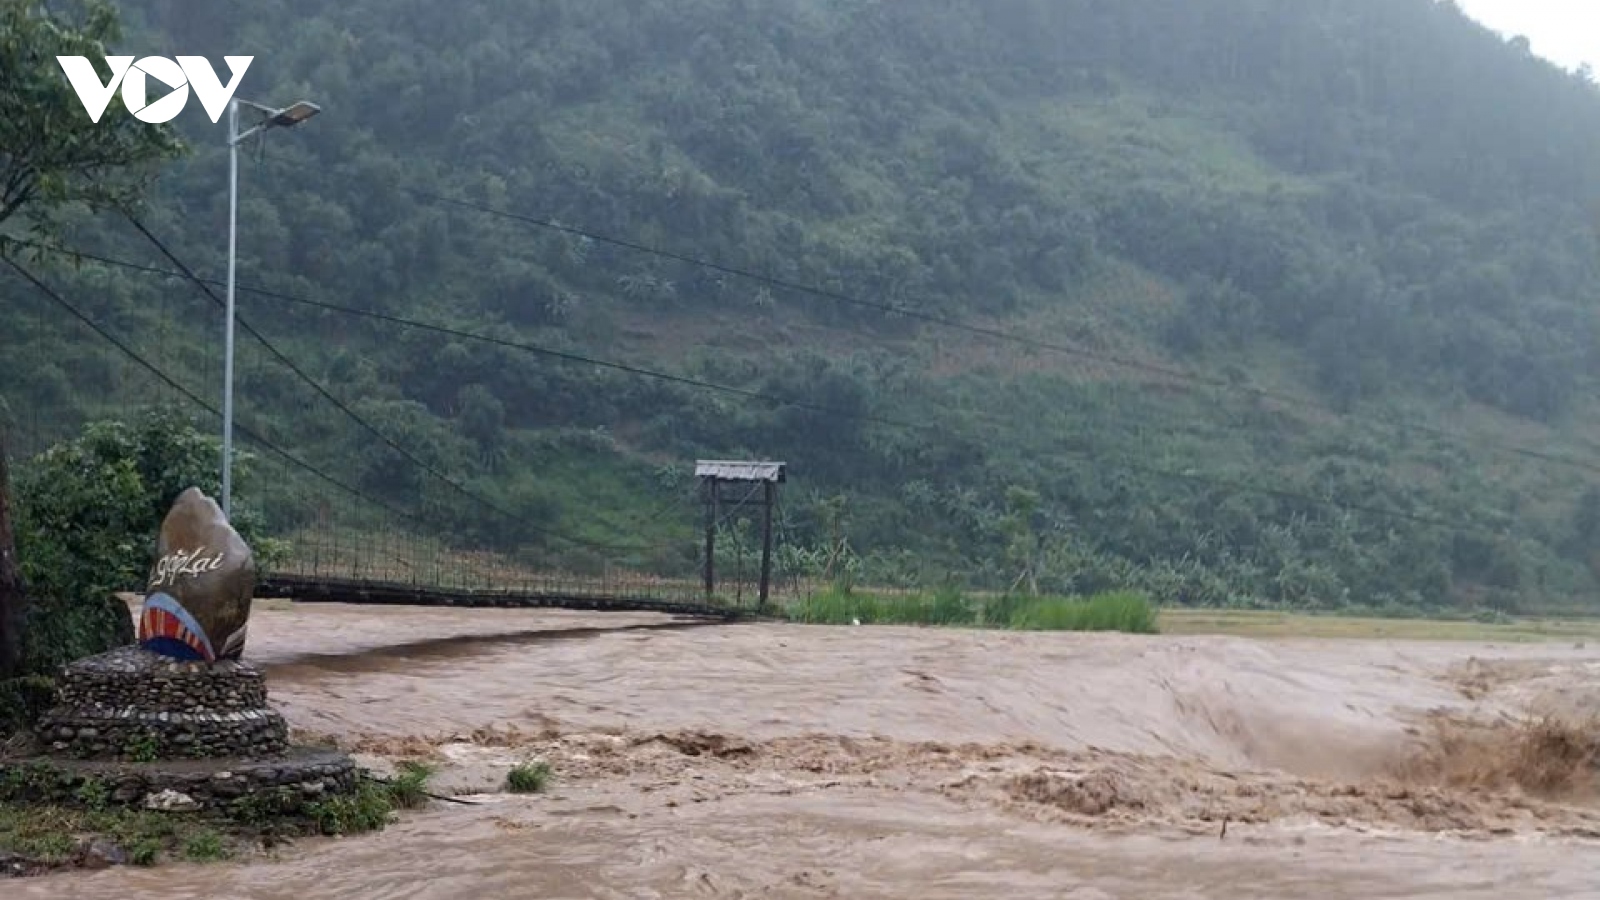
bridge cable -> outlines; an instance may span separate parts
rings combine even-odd
[[[815,403],[805,400],[648,369],[636,365],[592,357],[526,342],[517,341],[330,302],[315,300],[248,285],[237,285],[239,291],[321,310],[359,317],[394,325],[487,344],[572,363],[613,370],[689,387],[732,395],[895,428],[923,430],[937,427],[927,423],[914,423]],[[32,242],[18,242],[57,254],[163,277],[184,277],[181,273],[109,257],[91,252]],[[1228,429],[1211,429],[1206,431],[1189,431],[1195,434],[1233,434]],[[202,278],[208,284],[220,287],[224,282]],[[1154,425],[1159,424],[1146,419],[1137,419],[1136,423]]]
[[[325,301],[314,300],[256,287],[237,285],[239,291],[317,309],[374,320],[389,324],[487,344],[578,364],[608,369],[689,387],[732,395],[895,428],[922,430],[936,427],[926,423],[910,423],[852,410],[845,410],[803,400],[647,369],[635,365],[591,357],[530,343],[511,340]],[[67,256],[164,277],[184,277],[181,273],[53,245],[24,241],[19,243]],[[1196,429],[1179,429],[1191,434],[1213,436],[1234,436],[1234,430],[1222,428]],[[1124,417],[1125,421],[1161,427],[1169,424]],[[200,279],[208,284],[221,287],[224,283],[210,279]],[[1600,464],[1593,469],[1600,473]]]
[[[921,428],[928,427],[874,415],[854,412],[811,402],[649,369],[626,363],[597,358],[525,342],[521,342],[334,303],[309,299],[261,288],[237,285],[236,290],[282,301],[399,326],[492,345],[577,364],[607,369],[689,387],[723,393],[761,401],[900,428]],[[46,250],[121,268],[169,277],[185,277],[180,273],[115,259],[92,253],[41,244],[31,244]],[[200,279],[209,285],[220,285],[216,280]]]
[[[590,549],[608,551],[625,551],[641,549],[632,545],[613,545],[599,543],[526,522],[525,518],[509,511],[478,495],[449,477],[385,434],[331,393],[319,382],[298,366],[236,311],[235,319],[239,326],[258,340],[265,349],[342,413],[416,466],[481,506],[528,530]],[[221,308],[226,309],[226,303],[139,220],[128,211],[123,214],[157,249]]]
[[[173,390],[212,415],[221,418],[221,412],[110,333],[38,278],[13,258],[0,256],[9,265],[36,288]],[[295,456],[245,425],[236,423],[238,430],[244,435],[285,460],[355,497],[403,518],[422,520],[414,516],[341,481],[318,467]]]
[[[9,265],[44,294],[173,390],[213,416],[220,419],[223,413],[106,330],[15,260],[10,258],[4,258]],[[422,517],[403,510],[347,484],[320,468],[283,449],[271,440],[242,423],[236,422],[236,427],[241,434],[294,466],[304,470],[335,487],[394,516],[426,526],[433,524]]]

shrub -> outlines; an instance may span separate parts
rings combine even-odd
[[[12,679],[0,680],[0,735],[27,732],[53,702],[55,685],[53,678],[43,675],[33,675]]]
[[[508,774],[507,783],[511,793],[537,793],[545,790],[552,776],[550,765],[542,760],[537,762],[526,762],[512,768]]]
[[[184,846],[184,857],[193,862],[203,862],[220,860],[228,855],[222,836],[217,831],[206,829],[190,837]]]
[[[425,785],[434,772],[432,767],[424,763],[413,761],[405,761],[398,764],[399,772],[388,784],[389,796],[394,806],[403,809],[410,809],[426,804],[428,797]]]
[[[323,834],[335,836],[381,830],[387,825],[394,811],[394,805],[390,790],[380,783],[363,778],[353,793],[333,796],[312,805],[307,812]]]
[[[162,521],[176,497],[190,486],[214,496],[219,492],[218,442],[181,413],[164,409],[141,415],[135,424],[112,421],[90,424],[77,439],[54,446],[18,467],[15,495],[16,554],[31,597],[24,635],[24,672],[46,673],[72,661],[130,642],[133,624],[124,604],[111,598],[113,592],[141,589],[147,576]],[[235,507],[234,526],[251,546],[259,566],[270,567],[283,551],[281,543],[267,538],[248,510]],[[250,458],[246,453],[236,463],[236,495],[249,482]]]

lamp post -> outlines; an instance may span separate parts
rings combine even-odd
[[[222,491],[221,504],[225,517],[231,520],[233,405],[233,382],[235,331],[235,286],[237,235],[238,180],[238,147],[244,140],[274,127],[291,128],[321,112],[317,105],[303,100],[285,108],[278,109],[235,98],[229,104],[229,148],[230,152],[229,197],[230,209],[225,339],[223,426]],[[243,133],[239,132],[239,111],[241,103],[262,114],[262,120]]]

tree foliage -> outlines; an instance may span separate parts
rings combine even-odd
[[[21,663],[23,623],[27,600],[15,550],[14,528],[12,518],[8,450],[0,439],[0,681],[13,677],[19,672]]]
[[[199,432],[188,418],[172,410],[156,410],[136,422],[106,421],[92,423],[75,439],[54,446],[27,462],[18,477],[16,527],[19,559],[33,602],[27,631],[31,669],[36,671],[103,650],[127,624],[116,620],[121,603],[107,604],[114,592],[142,592],[153,562],[160,525],[179,494],[193,486],[214,497],[218,491],[220,444],[214,437]],[[234,524],[255,552],[258,565],[270,565],[280,546],[260,534],[247,509],[235,509]],[[234,468],[240,489],[249,489],[249,457]]]
[[[0,225],[28,210],[35,226],[45,225],[64,207],[80,203],[93,210],[129,206],[141,196],[158,163],[176,156],[182,146],[171,129],[138,121],[122,104],[113,102],[98,124],[91,121],[60,69],[57,56],[84,56],[94,63],[103,83],[110,78],[104,58],[122,37],[114,7],[103,0],[87,0],[75,6],[75,15],[58,13],[62,5],[42,3],[38,0],[0,0],[0,110]]]

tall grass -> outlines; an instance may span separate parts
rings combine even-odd
[[[1131,592],[1113,592],[1078,600],[1051,598],[1035,599],[1020,606],[1011,614],[1010,627],[1019,630],[1048,631],[1114,631],[1139,634],[1157,634],[1156,612],[1145,596]]]
[[[882,595],[857,592],[852,589],[835,587],[794,604],[789,610],[789,617],[796,621],[812,624],[848,625],[858,621],[862,624],[909,625],[941,625],[954,626],[974,624],[974,613],[964,597],[957,591],[946,589],[930,594]]]
[[[414,761],[403,761],[399,764],[396,776],[387,783],[391,800],[396,807],[404,809],[411,809],[425,805],[428,799],[427,784],[434,771],[433,767],[425,763]]]
[[[787,610],[788,619],[801,623],[832,625],[909,625],[995,628],[1036,631],[1113,631],[1151,635],[1158,632],[1156,610],[1144,595],[1131,592],[1106,593],[1086,598],[1036,597],[1005,596],[974,602],[955,589],[945,587],[935,592],[898,595],[858,592],[850,588],[836,587],[792,604]]]

